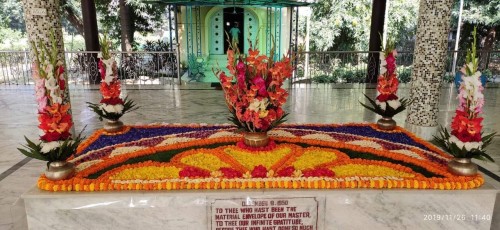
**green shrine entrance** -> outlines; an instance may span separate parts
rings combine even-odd
[[[157,2],[174,6],[178,13],[175,13],[175,25],[180,54],[179,61],[187,63],[188,73],[181,78],[186,81],[219,82],[212,69],[219,69],[226,71],[226,52],[228,48],[228,35],[232,28],[237,24],[239,29],[238,38],[238,47],[241,53],[247,53],[251,45],[259,50],[263,54],[270,54],[271,48],[275,50],[274,59],[280,59],[283,53],[297,51],[297,41],[298,13],[299,7],[311,4],[308,0],[285,1],[281,0],[259,0],[255,1],[237,0],[158,0]]]
[[[209,43],[208,47],[210,55],[224,55],[229,47],[228,39],[232,39],[230,32],[236,23],[240,31],[239,35],[238,46],[241,52],[247,53],[250,46],[249,39],[254,45],[256,40],[259,28],[259,21],[257,16],[253,10],[239,7],[229,7],[225,8],[220,8],[209,17],[209,39]]]

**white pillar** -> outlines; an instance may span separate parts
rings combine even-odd
[[[38,44],[41,40],[48,48],[52,46],[50,39],[51,33],[54,33],[55,40],[57,41],[58,55],[58,59],[65,63],[64,44],[61,22],[61,14],[59,5],[61,1],[57,0],[22,0],[24,11],[24,17],[26,25],[26,28],[30,45],[31,56],[33,57],[33,50],[30,43]],[[66,81],[66,92],[69,98],[69,90],[67,73],[64,74]],[[69,112],[71,113],[71,107]],[[74,130],[74,124],[73,126],[73,132]]]
[[[436,132],[438,124],[438,110],[441,84],[445,71],[445,64],[447,49],[447,43],[453,0],[420,0],[420,4],[414,57],[410,95],[413,102],[408,108],[408,113],[406,121],[406,128],[424,139],[431,139]]]

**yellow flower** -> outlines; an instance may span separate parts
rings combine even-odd
[[[232,157],[236,160],[248,170],[253,170],[254,166],[262,165],[269,170],[272,166],[292,152],[290,147],[286,146],[278,146],[278,147],[270,151],[254,152],[248,151],[241,149],[233,147],[228,147],[224,149],[225,153]]]
[[[307,148],[301,156],[297,158],[297,159],[293,164],[294,168],[297,169],[303,170],[304,169],[313,168],[318,165],[336,160],[337,158],[335,152],[327,150],[328,149],[311,148]]]
[[[194,154],[181,158],[181,162],[187,165],[197,167],[211,171],[215,171],[218,170],[223,167],[230,167],[229,165],[224,162],[223,162],[216,156],[207,153],[201,152],[199,153]]]
[[[259,117],[262,118],[263,118],[267,116],[269,112],[268,110],[262,110],[261,112],[260,110]]]
[[[349,164],[337,166],[331,168],[335,173],[335,175],[339,177],[352,176],[365,176],[374,177],[389,176],[400,177],[411,178],[415,177],[415,175],[387,167],[383,166],[373,165]]]
[[[133,180],[137,179],[146,180],[154,180],[172,178],[178,178],[179,172],[181,170],[173,166],[145,166],[143,167],[131,168],[125,169],[111,176],[110,175],[110,179],[115,180]]]

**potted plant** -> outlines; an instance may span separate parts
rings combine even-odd
[[[409,100],[403,98],[399,99],[397,93],[399,82],[396,71],[396,62],[397,50],[396,52],[394,41],[389,40],[386,46],[380,54],[380,74],[378,78],[377,85],[378,96],[374,100],[366,95],[364,95],[370,103],[371,106],[361,103],[361,105],[369,110],[383,117],[376,122],[379,129],[386,130],[393,130],[396,126],[396,122],[391,118],[406,109],[410,102]]]
[[[458,175],[470,176],[477,174],[477,165],[471,162],[471,158],[494,161],[484,150],[490,144],[495,133],[483,135],[481,122],[484,118],[480,117],[484,103],[483,87],[480,78],[482,74],[478,70],[478,60],[476,50],[476,29],[474,29],[472,48],[467,51],[466,63],[461,70],[462,74],[462,78],[460,83],[458,96],[459,102],[455,115],[451,124],[451,132],[442,126],[438,136],[434,136],[434,143],[455,157],[448,164],[449,171]]]
[[[32,68],[35,85],[35,94],[38,106],[38,119],[40,123],[39,127],[43,133],[40,137],[40,142],[36,143],[25,137],[27,144],[23,145],[24,148],[17,148],[20,152],[29,157],[45,161],[47,161],[47,170],[45,174],[48,179],[55,180],[60,180],[68,178],[72,176],[74,171],[74,166],[65,160],[71,155],[76,152],[78,146],[82,140],[81,133],[75,137],[70,132],[73,125],[70,109],[70,104],[66,78],[64,72],[64,62],[58,59],[57,41],[56,43],[53,33],[51,33],[51,47],[46,47],[41,41],[38,45],[31,43],[35,61]]]
[[[282,106],[286,101],[288,93],[283,87],[283,82],[292,76],[292,70],[291,59],[286,56],[281,60],[275,62],[272,57],[274,57],[274,49],[272,49],[269,57],[259,53],[258,49],[252,47],[251,41],[250,43],[249,54],[245,57],[241,54],[235,44],[231,44],[227,53],[229,76],[224,72],[219,70],[216,74],[218,76],[224,92],[226,103],[231,114],[230,120],[239,128],[244,131],[244,141],[245,145],[253,147],[261,147],[265,146],[270,142],[266,132],[283,122],[287,114],[283,111]]]
[[[100,60],[98,64],[101,80],[100,90],[102,98],[99,104],[88,102],[89,108],[97,114],[100,121],[106,120],[104,126],[104,130],[109,133],[121,132],[123,128],[123,123],[119,119],[126,113],[137,109],[137,108],[133,101],[127,97],[124,99],[120,98],[121,90],[120,80],[118,78],[117,64],[110,51],[112,44],[105,34],[103,38],[100,37],[101,51],[98,56]]]

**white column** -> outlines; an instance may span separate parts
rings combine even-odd
[[[445,71],[445,64],[447,49],[447,43],[453,0],[420,0],[420,4],[413,66],[410,96],[414,101],[408,108],[408,113],[406,121],[406,128],[424,139],[431,139],[437,129],[438,110],[441,84]]]
[[[54,33],[55,40],[57,41],[58,54],[58,58],[65,63],[64,44],[61,20],[61,14],[59,5],[61,1],[57,0],[22,0],[24,11],[24,17],[26,25],[26,28],[30,45],[31,56],[33,56],[33,50],[31,46],[33,42],[37,44],[41,41],[48,47],[52,46],[50,39],[51,33]],[[68,76],[65,72],[66,84],[66,92],[69,98]],[[73,134],[74,132],[74,124],[73,126]],[[71,113],[71,107],[69,112]]]

